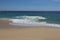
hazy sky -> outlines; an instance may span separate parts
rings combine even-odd
[[[20,11],[53,11],[51,10],[56,11],[60,11],[60,0],[0,0],[0,8],[1,12],[3,9],[3,11],[6,10],[10,10],[13,11],[11,10]]]

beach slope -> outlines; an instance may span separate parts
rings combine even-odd
[[[48,28],[48,27],[15,28],[12,26],[11,25],[8,25],[8,22],[4,21],[3,22],[2,21],[0,22],[0,40],[60,40],[60,28]],[[7,27],[10,27],[10,28],[7,28]],[[2,26],[3,28],[1,28]],[[4,27],[6,27],[5,29]],[[1,24],[2,23],[2,25]],[[4,25],[5,25],[5,26]],[[8,26],[7,25],[8,25]],[[16,26],[17,27],[17,26]],[[13,28],[12,27],[13,27]]]

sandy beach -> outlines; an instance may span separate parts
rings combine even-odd
[[[16,26],[14,26],[7,24],[10,22],[6,20],[0,20],[0,40],[60,40],[60,28],[54,28],[42,27],[37,27],[25,28],[16,28]]]

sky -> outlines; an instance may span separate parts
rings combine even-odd
[[[60,0],[0,0],[0,11],[60,11]]]

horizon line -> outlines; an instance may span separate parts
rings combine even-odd
[[[15,11],[17,10],[13,10],[11,11]],[[10,11],[9,9],[8,11]],[[56,11],[55,9],[54,11]],[[7,11],[7,10],[6,9],[6,11]],[[48,11],[49,11],[49,10],[48,9]],[[60,10],[59,9],[59,11],[60,11]]]

